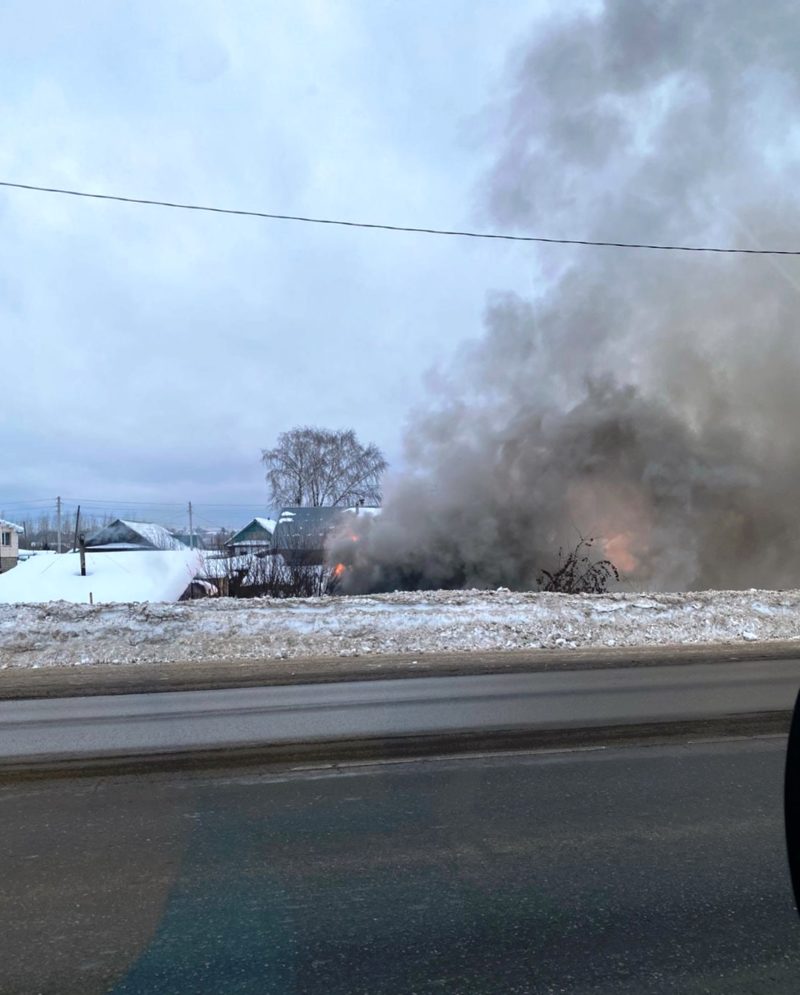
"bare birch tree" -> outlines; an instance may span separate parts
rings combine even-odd
[[[381,451],[375,444],[361,445],[353,430],[329,430],[313,427],[297,427],[280,435],[274,448],[261,451],[273,505],[318,506],[349,506],[357,503],[378,504],[381,499],[381,477],[389,465]]]

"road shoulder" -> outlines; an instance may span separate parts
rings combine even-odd
[[[390,679],[524,673],[707,663],[793,659],[800,657],[800,647],[796,641],[771,641],[767,642],[564,650],[519,650],[499,652],[451,653],[222,661],[207,661],[50,667],[10,667],[0,671],[0,700],[64,697],[327,683]]]

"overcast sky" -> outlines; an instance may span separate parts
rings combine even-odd
[[[531,293],[538,277],[533,251],[523,246],[263,221],[0,190],[0,325],[5,346],[0,432],[4,452],[0,506],[11,518],[20,501],[59,494],[92,499],[261,505],[267,500],[258,451],[296,423],[355,428],[362,438],[379,444],[395,466],[401,465],[404,419],[424,395],[426,373],[451,355],[459,343],[479,335],[488,294],[497,289]],[[6,0],[0,9],[0,179],[229,207],[416,225],[489,228],[485,178],[492,163],[496,120],[509,85],[513,55],[549,15],[546,3],[445,0],[327,0],[130,3]]]

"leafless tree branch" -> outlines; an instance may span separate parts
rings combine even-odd
[[[375,444],[361,445],[353,430],[329,430],[307,426],[295,428],[280,435],[274,448],[261,451],[273,505],[320,506],[348,506],[360,501],[370,504],[379,504],[381,499],[381,477],[389,465],[381,451]]]

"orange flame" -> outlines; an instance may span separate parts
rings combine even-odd
[[[638,565],[638,560],[633,551],[635,544],[635,537],[630,533],[619,533],[603,543],[605,556],[623,573],[628,574],[634,573]]]
[[[340,562],[341,563],[337,563],[333,570],[333,576],[338,579],[342,576],[346,568],[344,564]]]

